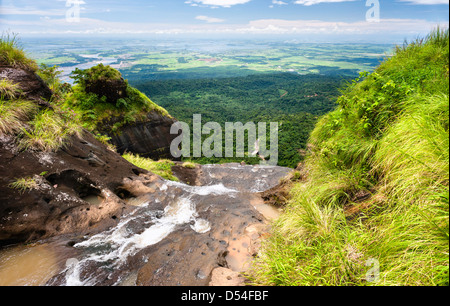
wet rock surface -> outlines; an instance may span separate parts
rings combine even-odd
[[[220,279],[228,281],[245,269],[248,262],[257,252],[259,238],[266,229],[268,216],[260,193],[278,185],[291,168],[248,166],[238,164],[197,166],[194,170],[176,166],[174,171],[184,183],[167,182],[158,176],[136,167],[95,139],[93,135],[85,131],[81,138],[73,136],[67,146],[55,152],[20,151],[15,136],[0,135],[0,251],[7,251],[8,258],[14,258],[15,247],[4,248],[10,244],[28,243],[17,247],[28,263],[34,261],[33,254],[45,254],[53,263],[51,269],[36,267],[42,280],[48,285],[125,285],[160,286],[221,284]],[[144,121],[124,126],[120,134],[111,136],[120,153],[126,150],[156,159],[168,154],[173,135],[169,136],[174,119],[152,111]],[[37,103],[43,108],[51,107],[48,101],[53,94],[35,73],[9,67],[0,67],[0,78],[6,78],[18,84],[23,97]],[[11,187],[19,178],[34,183],[24,190]],[[27,284],[40,284],[36,279],[22,280]],[[0,273],[8,270],[0,264]]]
[[[266,217],[254,207],[255,198],[260,198],[259,192],[276,185],[291,169],[276,167],[256,167],[230,165],[201,166],[199,170],[205,186],[191,186],[181,183],[167,181],[144,174],[136,178],[129,178],[121,188],[127,191],[128,203],[135,205],[135,209],[125,216],[119,224],[109,230],[79,241],[73,246],[82,255],[76,258],[76,263],[49,281],[48,285],[99,285],[103,286],[116,285],[161,286],[197,286],[237,284],[244,285],[243,280],[239,273],[245,270],[250,260],[258,252],[258,241],[269,226]],[[266,186],[260,190],[261,185],[256,178],[267,174]],[[230,180],[226,180],[227,185],[218,182],[219,176],[227,173]]]
[[[40,152],[18,151],[14,137],[0,136],[0,157],[2,161],[0,165],[0,245],[6,245],[14,243],[29,242],[70,233],[90,233],[102,230],[116,224],[127,207],[126,203],[116,194],[116,189],[123,184],[124,178],[138,175],[145,172],[129,163],[116,153],[109,150],[89,133],[85,133],[83,139],[73,137],[69,146],[57,152]],[[26,178],[35,182],[35,186],[31,189],[23,191],[12,188],[10,184],[21,178]],[[91,198],[97,198],[97,203],[91,203]],[[97,162],[93,163],[94,157]]]

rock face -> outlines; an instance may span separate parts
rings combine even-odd
[[[107,129],[102,131],[110,137],[111,137],[111,142],[117,149],[118,153],[130,152],[145,157],[156,160],[161,159],[173,159],[170,153],[170,145],[177,135],[171,135],[170,130],[172,126],[176,121],[173,118],[162,115],[155,111],[154,111],[147,113],[147,119],[124,125],[117,134],[111,133],[111,131]],[[108,123],[111,127],[114,124]]]
[[[82,138],[72,137],[68,146],[53,153],[18,150],[16,137],[0,134],[0,246],[15,243],[32,241],[69,233],[90,233],[104,229],[119,222],[121,214],[126,208],[125,202],[115,194],[116,188],[123,184],[124,177],[131,177],[147,172],[132,165],[115,152],[110,151],[89,133],[85,131]],[[0,67],[0,77],[11,81],[19,86],[22,98],[34,101],[43,108],[49,107],[47,100],[52,96],[52,92],[37,75],[31,72],[11,67]],[[11,185],[21,179],[26,180],[28,187],[25,191]]]
[[[16,84],[18,84],[21,92],[21,97],[31,100],[36,101],[40,105],[49,107],[49,103],[45,100],[49,100],[52,96],[52,92],[39,76],[29,71],[23,69],[6,66],[0,66],[0,79],[7,79],[11,81]]]
[[[113,116],[109,116],[96,126],[96,130],[102,134],[111,137],[110,141],[117,149],[119,153],[129,152],[153,159],[172,159],[170,152],[170,144],[177,135],[171,135],[170,132],[171,127],[176,121],[164,110],[158,107],[147,97],[134,88],[130,86],[126,80],[121,76],[120,72],[110,67],[100,64],[87,70],[79,72],[79,78],[78,83],[86,93],[94,94],[99,98],[112,105],[115,112]],[[130,111],[129,107],[136,108]],[[136,113],[140,113],[139,117]]]
[[[13,137],[0,137],[0,210],[0,245],[29,241],[70,233],[87,233],[98,231],[115,224],[120,221],[120,216],[126,208],[125,202],[113,192],[123,183],[123,178],[135,176],[146,171],[133,166],[117,154],[109,150],[89,133],[85,133],[82,140],[76,137],[71,140],[71,145],[55,153],[23,152],[18,151]],[[10,184],[20,178],[34,179],[35,187],[24,192],[11,188]]]

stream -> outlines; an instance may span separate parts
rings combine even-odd
[[[96,235],[80,237],[58,237],[30,245],[11,246],[0,251],[0,286],[18,285],[23,286],[72,286],[191,285],[199,286],[208,285],[213,270],[219,266],[240,272],[244,270],[253,255],[249,250],[257,228],[262,228],[281,213],[278,209],[265,204],[259,194],[279,184],[280,179],[286,176],[291,170],[283,167],[242,166],[237,164],[201,166],[200,187],[160,179],[147,184],[148,189],[153,191],[140,196],[128,199],[128,205],[132,207],[126,215],[122,216],[116,226]],[[96,204],[100,199],[89,199]]]

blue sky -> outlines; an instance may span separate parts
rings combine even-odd
[[[416,37],[427,33],[438,24],[448,28],[449,0],[267,0],[97,0],[0,0],[0,26],[3,31],[8,30],[24,35],[136,35],[150,35],[251,36],[259,36],[328,37],[366,39],[385,37],[398,38]],[[379,8],[379,20],[367,19],[366,14],[371,9]],[[79,19],[73,13],[79,6]]]

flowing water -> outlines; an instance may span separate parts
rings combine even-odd
[[[43,286],[55,275],[65,268],[67,258],[74,255],[74,252],[68,248],[57,244],[47,244],[20,245],[7,248],[0,251],[0,286]]]

